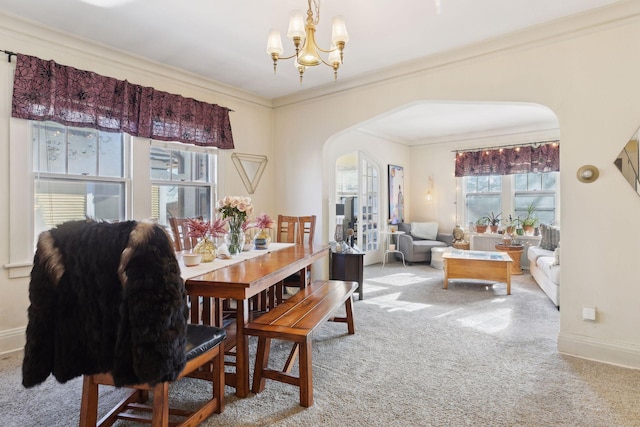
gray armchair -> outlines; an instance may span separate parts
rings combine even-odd
[[[425,239],[416,236],[411,233],[411,223],[402,223],[398,225],[398,231],[403,231],[406,233],[398,235],[397,246],[398,250],[404,255],[405,262],[409,263],[418,262],[430,262],[431,258],[431,249],[434,247],[447,247],[452,245],[453,239],[452,233],[437,233],[436,240]],[[397,259],[401,258],[400,254],[396,254]]]

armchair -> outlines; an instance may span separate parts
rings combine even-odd
[[[453,239],[452,233],[437,233],[438,223],[413,223],[404,223],[398,224],[398,231],[404,231],[404,234],[398,235],[397,248],[404,256],[405,262],[410,264],[416,262],[430,262],[431,258],[431,249],[434,247],[447,247],[452,245]],[[430,233],[424,234],[420,232],[424,228],[428,228]]]

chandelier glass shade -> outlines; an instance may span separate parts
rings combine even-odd
[[[271,30],[268,37],[267,53],[271,55],[274,66],[274,73],[276,72],[278,60],[294,59],[294,64],[299,73],[301,83],[306,68],[324,64],[334,69],[334,79],[337,79],[338,69],[343,62],[343,51],[349,37],[343,16],[333,17],[331,45],[329,49],[323,49],[316,43],[315,36],[316,26],[319,21],[319,0],[308,0],[308,7],[306,21],[302,11],[296,10],[292,12],[287,33],[287,37],[293,42],[295,49],[295,54],[287,57],[280,56],[284,53],[281,36],[279,30]],[[326,61],[321,54],[327,54]]]

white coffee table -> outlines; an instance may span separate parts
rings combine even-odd
[[[448,289],[448,283],[449,279],[463,278],[471,279],[490,280],[498,282],[506,282],[507,286],[507,295],[511,294],[511,264],[513,261],[507,253],[503,252],[481,251],[473,251],[452,249],[450,252],[443,254],[444,266],[444,289]]]

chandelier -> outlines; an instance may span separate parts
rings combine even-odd
[[[319,0],[308,0],[308,6],[306,22],[302,11],[297,10],[293,11],[290,19],[287,37],[291,39],[295,47],[295,54],[287,57],[280,57],[284,51],[279,30],[271,30],[268,37],[267,52],[272,56],[275,75],[278,59],[282,60],[295,58],[294,64],[299,73],[301,85],[305,68],[319,65],[323,63],[334,70],[334,80],[336,80],[339,66],[343,63],[343,49],[349,38],[344,20],[342,16],[333,17],[332,28],[331,49],[323,49],[316,44],[315,33],[319,20]],[[321,52],[329,55],[326,60],[321,56]]]

